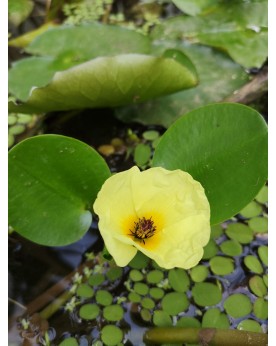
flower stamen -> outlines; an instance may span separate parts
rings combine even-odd
[[[143,218],[139,218],[137,222],[134,222],[134,229],[129,231],[132,233],[128,234],[134,237],[134,240],[137,240],[144,243],[145,245],[145,239],[147,239],[151,237],[155,234],[156,228],[151,218],[147,219],[144,216]]]

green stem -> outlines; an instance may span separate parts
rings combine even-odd
[[[40,317],[47,320],[49,318],[63,305],[74,295],[70,291],[66,291],[58,297],[51,303],[45,308],[41,311],[39,313]]]
[[[259,333],[227,329],[227,330],[211,328],[186,328],[174,327],[170,328],[160,327],[147,330],[142,338],[147,345],[159,345],[168,343],[171,344],[181,344],[185,343],[190,344],[198,344],[204,346],[242,346],[264,346],[268,344],[268,335],[263,333]]]

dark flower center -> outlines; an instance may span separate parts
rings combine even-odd
[[[145,239],[147,239],[151,237],[155,234],[156,228],[153,221],[152,222],[151,217],[148,219],[147,220],[144,216],[143,218],[139,218],[137,222],[134,222],[134,226],[132,231],[131,229],[130,232],[132,233],[128,234],[134,237],[134,240],[137,240],[143,242],[145,245]]]

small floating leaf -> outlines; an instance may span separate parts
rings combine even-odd
[[[222,294],[219,288],[219,287],[214,284],[205,282],[201,283],[195,283],[194,287],[192,289],[192,295],[194,299],[196,304],[200,306],[210,306],[218,304],[221,300],[222,298]]]
[[[86,304],[80,307],[79,314],[82,319],[88,320],[92,320],[96,318],[99,315],[100,309],[97,304]]]
[[[150,159],[151,155],[151,150],[150,146],[142,143],[140,143],[135,147],[134,152],[134,160],[137,165],[138,166],[140,167],[145,165],[146,164],[147,164]]]
[[[234,264],[232,259],[220,256],[214,256],[210,261],[210,266],[213,273],[217,275],[227,275],[234,271]]]
[[[144,132],[143,131],[142,137],[143,135],[143,138],[149,141],[153,141],[157,139],[159,136],[159,132],[154,130],[149,130]]]
[[[129,274],[129,278],[133,281],[142,281],[144,277],[144,275],[139,271],[135,269],[131,270]]]
[[[201,282],[205,280],[208,277],[209,271],[207,267],[203,265],[197,265],[197,266],[191,269],[190,273],[191,279],[195,282]]]
[[[115,268],[111,268],[106,274],[107,278],[111,281],[114,281],[122,277],[123,273],[123,269],[120,267],[113,267]]]
[[[251,278],[250,278],[249,282],[249,286],[251,290],[256,296],[261,297],[263,297],[268,294],[267,293],[268,291],[263,279],[259,276],[256,275]]]
[[[151,271],[147,274],[146,279],[148,283],[157,284],[163,279],[164,275],[162,271],[158,270],[153,270]]]
[[[149,309],[153,309],[155,305],[155,302],[151,299],[147,297],[146,297],[142,299],[141,304],[144,308]]]
[[[264,298],[259,298],[254,302],[253,307],[253,311],[256,317],[264,320],[268,318],[268,301],[263,299]]]
[[[77,341],[74,337],[70,337],[62,341],[59,345],[60,346],[77,346],[79,345]]]
[[[80,284],[77,289],[76,294],[81,297],[84,298],[90,298],[94,295],[94,291],[89,285],[82,283],[84,284]]]
[[[156,287],[152,287],[154,288],[150,288],[149,293],[152,298],[157,300],[162,298],[163,297],[165,293],[164,294],[164,290],[161,290],[163,289]]]
[[[124,315],[124,311],[122,307],[119,305],[109,305],[111,306],[106,306],[103,310],[103,315],[106,320],[111,321],[118,321],[122,319]]]
[[[268,274],[264,274],[266,275],[263,275],[263,279],[266,286],[268,287]]]
[[[103,290],[98,290],[96,294],[96,300],[98,304],[105,306],[111,305],[113,300],[112,294],[107,291]]]
[[[263,263],[267,266],[268,266],[268,247],[264,245],[258,248],[258,254]]]
[[[177,268],[178,269],[173,269],[169,270],[168,275],[168,279],[171,286],[176,292],[183,292],[187,291],[189,286],[190,282],[187,272],[185,270]]]
[[[139,303],[141,300],[141,296],[138,294],[134,292],[130,292],[128,296],[128,298],[131,302],[135,303]]]
[[[104,275],[100,273],[95,273],[97,274],[92,274],[89,278],[88,283],[92,286],[97,286],[101,284],[105,281],[105,279]]]
[[[253,232],[247,225],[240,223],[232,223],[230,224],[229,224],[226,230],[226,233],[228,237],[241,243],[242,244],[247,244],[251,242],[253,238]]]
[[[247,315],[251,312],[252,308],[252,305],[250,300],[245,294],[237,293],[239,294],[234,294],[227,297],[224,303],[224,307],[227,313],[231,316],[235,318],[239,318]]]
[[[20,124],[16,124],[18,125],[14,125],[9,128],[9,133],[14,135],[18,135],[24,132],[25,130],[25,126]]]
[[[144,308],[142,308],[140,313],[143,320],[147,322],[151,321],[152,315],[150,311],[148,309]]]
[[[210,308],[212,309],[208,309],[205,313],[202,320],[202,327],[205,328],[212,328],[229,329],[230,324],[226,314],[222,313],[218,308]]]
[[[244,263],[248,269],[255,273],[260,274],[264,273],[263,272],[263,268],[262,265],[259,260],[255,256],[251,255],[249,255],[244,258]]]
[[[209,259],[216,255],[218,251],[218,247],[216,243],[213,239],[210,239],[208,243],[204,248],[204,253],[202,259]]]
[[[101,331],[101,338],[105,345],[110,346],[116,346],[121,342],[123,338],[123,334],[122,330],[117,327],[113,325],[107,325],[106,327],[105,325]]]
[[[222,235],[223,231],[221,225],[219,224],[217,225],[213,225],[211,228],[211,237],[214,239],[218,238]]]
[[[220,244],[220,248],[223,253],[229,256],[238,256],[242,254],[243,249],[240,243],[235,240],[226,240]]]
[[[149,289],[149,288],[146,284],[138,282],[134,284],[134,291],[139,294],[141,295],[145,295],[148,293]]]
[[[150,260],[149,257],[148,257],[142,253],[143,252],[138,251],[134,258],[133,258],[129,264],[130,267],[136,269],[140,269],[145,268]]]
[[[168,327],[172,326],[172,320],[169,314],[165,311],[159,310],[155,310],[153,316],[153,321],[154,325],[161,327]]]
[[[242,330],[252,332],[261,333],[263,332],[261,327],[259,323],[256,321],[251,319],[247,319],[240,322],[237,327],[238,330]]]
[[[255,198],[258,202],[263,204],[266,203],[267,203],[268,199],[268,186],[264,185],[266,186],[263,186],[261,190],[259,192]]]
[[[240,213],[243,217],[248,218],[255,217],[261,214],[262,210],[262,208],[259,204],[254,201],[252,201],[244,208],[240,211]]]
[[[196,328],[200,328],[201,327],[201,323],[196,318],[192,317],[184,316],[185,317],[182,317],[177,321],[176,326],[177,327]]]
[[[162,300],[161,303],[162,308],[169,314],[172,315],[176,315],[181,312],[183,312],[188,308],[189,304],[186,294],[178,292],[172,292],[165,295]]]
[[[248,222],[249,227],[255,232],[260,233],[266,233],[268,230],[268,221],[267,217],[255,217],[251,219]]]

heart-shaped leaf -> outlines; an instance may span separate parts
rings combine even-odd
[[[189,173],[204,186],[211,208],[211,224],[215,224],[225,220],[236,214],[252,200],[267,180],[267,126],[261,115],[256,111],[246,106],[238,104],[223,103],[210,105],[194,110],[177,120],[166,132],[162,137],[156,149],[153,159],[153,165],[163,167],[170,170],[181,169]]]
[[[24,140],[9,151],[9,223],[18,233],[30,240],[43,245],[54,246],[66,245],[74,242],[81,238],[90,227],[92,219],[91,211],[94,200],[103,183],[110,175],[109,169],[102,157],[93,149],[84,143],[72,138],[56,135],[41,135]]]

